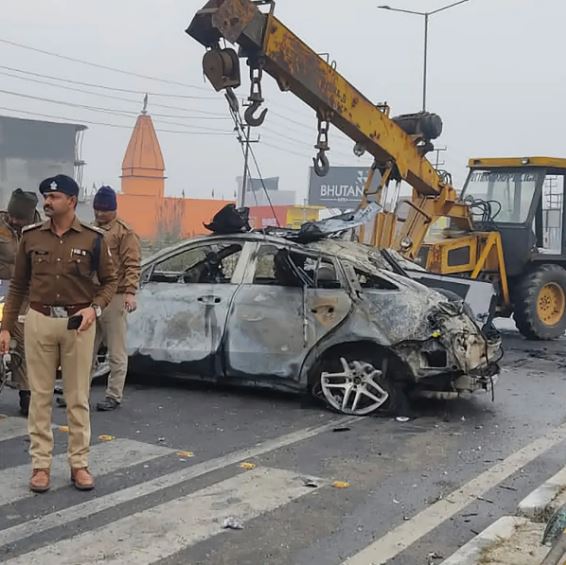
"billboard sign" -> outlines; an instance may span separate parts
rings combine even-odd
[[[321,206],[330,208],[349,209],[353,209],[358,206],[363,196],[364,187],[368,177],[369,171],[369,167],[331,167],[328,174],[323,177],[318,177],[314,171],[314,167],[310,167],[309,193],[308,204],[315,206]],[[381,176],[376,172],[373,183],[377,187]]]

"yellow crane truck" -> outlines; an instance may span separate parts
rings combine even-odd
[[[227,90],[229,94],[241,84],[240,58],[246,58],[250,73],[251,90],[244,116],[248,126],[261,126],[267,115],[261,88],[264,72],[273,77],[282,91],[291,92],[314,110],[318,119],[317,154],[313,160],[315,170],[320,176],[328,173],[329,129],[332,124],[352,139],[357,156],[367,152],[374,158],[361,207],[371,201],[381,202],[390,185],[404,181],[412,187],[409,212],[401,222],[397,207],[380,212],[371,226],[361,230],[360,240],[377,247],[396,249],[408,259],[419,262],[430,272],[492,282],[497,290],[497,316],[513,316],[518,328],[526,338],[543,340],[557,338],[566,331],[566,257],[562,190],[566,173],[566,159],[539,157],[470,159],[469,175],[462,191],[457,192],[448,173],[435,169],[425,155],[434,149],[432,141],[441,135],[442,121],[438,115],[426,112],[391,117],[389,105],[373,103],[343,77],[332,64],[319,55],[280,21],[274,14],[274,2],[263,0],[210,0],[193,18],[186,32],[206,47],[203,63],[203,72],[217,91]],[[448,218],[449,227],[433,236],[430,228],[441,218]],[[225,46],[226,42],[237,45],[238,51]]]

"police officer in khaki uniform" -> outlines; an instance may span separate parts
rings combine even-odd
[[[127,224],[117,217],[117,200],[115,191],[111,187],[102,186],[95,195],[93,205],[96,225],[103,230],[117,269],[118,279],[117,293],[97,321],[95,348],[95,354],[102,343],[106,344],[109,356],[110,374],[107,385],[104,401],[97,403],[97,410],[107,411],[116,409],[121,404],[127,372],[128,357],[126,348],[127,314],[137,308],[136,295],[139,287],[141,255],[140,241],[136,234]]]
[[[40,220],[40,216],[36,209],[38,198],[34,192],[28,192],[18,188],[11,195],[6,211],[0,211],[0,283],[1,289],[0,294],[6,296],[10,280],[12,278],[18,244],[21,238],[22,228]],[[12,382],[19,390],[19,397],[20,413],[27,417],[29,409],[30,394],[25,365],[25,357],[23,333],[23,324],[19,320],[14,327],[14,338],[16,342],[15,352],[17,356],[12,369]],[[19,314],[25,314],[28,304],[24,303]]]
[[[67,409],[67,420],[69,428],[68,458],[71,469],[71,481],[78,490],[94,489],[94,479],[87,469],[90,439],[89,394],[96,319],[110,302],[116,290],[117,282],[116,270],[103,234],[100,230],[79,221],[75,213],[79,189],[75,181],[64,174],[43,180],[38,189],[45,199],[44,210],[49,219],[45,222],[24,229],[16,257],[14,273],[5,307],[0,336],[0,352],[7,352],[21,305],[28,292],[30,305],[24,324],[25,348],[31,397],[28,425],[33,472],[29,487],[34,492],[44,492],[49,489],[53,444],[51,417],[54,384],[57,368],[61,366]]]

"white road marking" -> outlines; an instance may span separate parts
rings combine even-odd
[[[26,522],[0,531],[0,547],[7,544],[12,543],[55,527],[59,527],[79,519],[84,518],[116,506],[176,485],[237,463],[247,459],[251,459],[314,437],[338,426],[342,426],[361,421],[365,418],[355,417],[340,417],[332,420],[324,425],[300,430],[261,443],[254,447],[241,449],[227,454],[165,475],[91,500]]]
[[[566,467],[565,467],[541,485],[520,502],[518,509],[521,515],[534,519],[543,515],[547,512],[552,512],[553,508],[560,505],[560,502],[566,494]]]
[[[28,435],[27,425],[27,421],[25,418],[11,417],[0,415],[0,441],[6,441],[18,437]]]
[[[505,516],[498,520],[466,544],[450,557],[442,562],[441,565],[477,565],[482,563],[482,555],[487,549],[510,539],[515,533],[518,527],[526,525],[530,522],[525,518]]]
[[[6,561],[5,565],[72,565],[83,564],[148,565],[216,535],[228,533],[223,528],[223,521],[230,516],[243,523],[282,506],[313,491],[303,481],[297,473],[279,469],[257,468],[177,499],[131,515],[106,525],[49,545]]]
[[[92,445],[89,460],[89,467],[95,476],[113,472],[122,468],[135,465],[165,455],[174,451],[163,446],[159,446],[126,439],[117,439],[113,441]],[[9,504],[33,495],[29,490],[28,485],[31,469],[29,463],[16,467],[0,470],[0,505]],[[70,484],[70,471],[66,453],[53,457],[51,472],[51,489],[56,489]]]
[[[473,479],[441,500],[433,504],[407,521],[390,531],[378,540],[345,561],[343,565],[381,565],[394,558],[418,540],[432,531],[446,520],[455,515],[480,496],[485,493],[551,448],[562,442],[566,439],[566,424],[563,424],[527,445]]]

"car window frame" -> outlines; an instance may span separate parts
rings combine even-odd
[[[333,290],[346,290],[348,287],[348,281],[340,263],[337,259],[331,255],[319,252],[308,251],[302,248],[291,245],[286,245],[282,243],[269,241],[254,242],[254,247],[251,251],[251,259],[241,284],[262,286],[261,283],[254,282],[255,275],[261,248],[265,246],[274,247],[281,249],[286,249],[291,253],[300,254],[316,261],[324,260],[332,263],[336,273],[337,279],[340,283],[341,287]],[[316,290],[324,290],[324,287],[320,287],[313,285],[305,288]],[[269,285],[272,286],[279,286],[283,287],[285,285]]]
[[[157,265],[184,253],[200,247],[209,247],[215,244],[236,244],[241,245],[240,255],[229,282],[223,283],[209,283],[212,284],[241,284],[251,255],[251,248],[254,244],[245,240],[234,238],[228,238],[224,239],[215,239],[201,240],[189,243],[154,259],[148,269],[147,274],[144,273],[145,279],[142,284],[147,284],[151,282],[156,282],[151,280]],[[157,283],[160,284],[184,284],[189,286],[196,283],[185,283],[177,282],[175,283]]]

